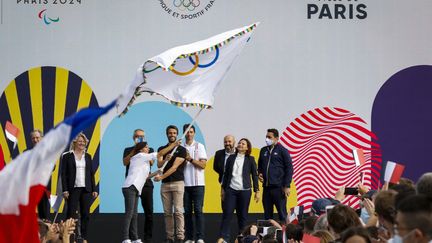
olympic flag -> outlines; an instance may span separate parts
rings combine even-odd
[[[138,68],[135,79],[130,83],[120,98],[117,107],[117,111],[121,115],[125,114],[130,106],[134,103],[135,99],[144,92],[159,94],[178,106],[198,106],[202,108],[211,108],[214,103],[214,95],[218,86],[225,76],[236,58],[249,40],[253,31],[259,23],[254,24],[222,33],[207,39],[167,50],[161,54],[149,59]]]

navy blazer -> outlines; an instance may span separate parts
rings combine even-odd
[[[255,160],[253,156],[248,156],[246,155],[244,160],[242,177],[243,181],[243,185],[244,189],[249,188],[251,188],[251,177],[252,175],[253,189],[254,192],[259,191],[258,183],[258,179],[257,166]],[[223,177],[222,188],[227,189],[230,185],[231,182],[233,169],[236,157],[237,157],[237,153],[233,154],[228,157],[226,162],[224,175]]]
[[[76,163],[74,153],[70,151],[63,154],[61,158],[61,166],[62,170],[61,174],[62,186],[63,192],[68,191],[70,194],[74,188],[75,184],[76,174]],[[86,161],[85,170],[85,188],[87,192],[94,192],[96,191],[94,175],[94,172],[92,164],[92,160],[90,154],[85,153],[85,163]]]
[[[225,156],[225,149],[221,149],[221,150],[216,151],[214,158],[213,167],[214,171],[218,173],[219,175],[218,179],[219,183],[222,183],[222,177],[224,172]]]

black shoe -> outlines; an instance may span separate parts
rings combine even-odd
[[[174,240],[170,239],[166,239],[165,242],[166,243],[174,243]]]
[[[152,239],[145,239],[144,238],[143,243],[152,243],[153,242]]]
[[[176,239],[175,243],[184,243],[184,239]]]

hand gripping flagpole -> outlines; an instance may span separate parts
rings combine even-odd
[[[200,115],[204,108],[201,108],[187,128],[185,132],[183,134],[180,140],[183,140],[188,132],[195,122],[199,115]],[[169,160],[166,160],[163,165],[156,173],[162,174],[164,169],[166,166]],[[172,151],[170,154],[171,158],[173,156],[176,151],[178,147],[177,145]]]

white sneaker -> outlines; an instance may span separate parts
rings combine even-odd
[[[194,243],[194,241],[190,240],[188,240],[183,243]]]
[[[130,243],[144,243],[140,240],[142,239],[138,239],[138,240],[133,241]]]
[[[198,241],[197,239],[197,243],[205,243],[203,239],[199,239]]]
[[[122,243],[131,243],[133,242],[129,239],[125,240],[123,240]]]

